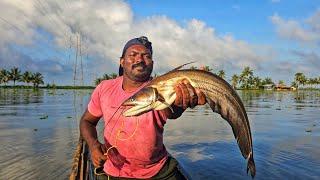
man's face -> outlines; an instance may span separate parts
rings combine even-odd
[[[153,64],[152,57],[150,52],[147,48],[142,45],[132,45],[127,49],[125,54],[123,58],[121,58],[120,63],[123,68],[124,72],[124,76],[126,76],[130,79],[134,81],[143,82],[148,80],[149,79],[153,69]]]

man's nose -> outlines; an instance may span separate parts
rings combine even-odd
[[[138,63],[143,61],[143,54],[137,54],[135,58],[135,62]]]

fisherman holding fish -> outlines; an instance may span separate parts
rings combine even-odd
[[[173,157],[169,156],[167,151],[163,143],[163,136],[164,126],[167,119],[175,119],[181,116],[184,111],[189,107],[193,108],[198,105],[202,105],[206,103],[206,97],[202,91],[192,86],[188,80],[181,80],[175,84],[174,88],[175,96],[174,102],[169,106],[161,110],[153,110],[131,117],[123,114],[129,108],[122,105],[125,101],[149,83],[151,79],[151,75],[153,68],[153,52],[151,42],[144,36],[132,39],[127,42],[124,47],[120,59],[119,76],[115,79],[102,81],[93,92],[87,109],[82,116],[80,123],[80,131],[82,136],[88,144],[91,154],[91,158],[94,166],[103,168],[103,175],[97,177],[100,179],[126,179],[130,178],[139,179],[185,179],[178,167],[178,163]],[[98,140],[96,125],[102,117],[104,120],[104,144]],[[157,98],[161,101],[161,97]]]

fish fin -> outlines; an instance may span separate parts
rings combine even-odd
[[[170,112],[174,113],[174,111],[170,104],[169,104],[165,101],[164,97],[159,94],[158,93],[158,97],[157,100],[162,103],[166,105],[167,107],[168,105],[168,108],[172,111]]]
[[[251,177],[254,178],[256,173],[255,163],[253,158],[253,154],[251,151],[248,157],[247,170],[247,174],[250,169],[250,171]]]
[[[216,102],[215,102],[207,96],[206,101],[207,99],[207,102],[210,106],[213,111],[220,114],[223,119],[227,120],[227,122],[231,125],[233,132],[234,135],[236,139],[242,154],[248,161],[247,162],[247,173],[250,171],[251,176],[253,179],[256,173],[255,163],[253,158],[253,154],[252,151],[248,153],[248,155],[247,156],[243,148],[246,147],[242,144],[247,143],[244,139],[240,139],[244,137],[241,136],[242,133],[237,128],[232,121],[229,120],[229,112],[225,113],[225,110],[222,109],[221,104],[218,99]]]
[[[175,71],[180,69],[185,66],[189,64],[195,63],[197,61],[191,61],[193,62],[189,62],[181,65],[175,68],[168,72],[170,72]]]
[[[219,103],[215,103],[214,101],[209,98],[206,98],[206,100],[209,105],[213,111],[219,114],[220,114],[220,112],[221,106],[220,108]]]

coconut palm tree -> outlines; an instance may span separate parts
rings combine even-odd
[[[118,74],[116,73],[112,73],[108,76],[112,77],[110,78],[113,79],[117,78]]]
[[[9,72],[5,69],[1,69],[0,72],[0,84],[3,83],[5,84],[6,87],[6,84],[9,80]]]
[[[101,79],[100,77],[101,80],[107,80],[111,79],[111,78],[106,72]]]
[[[206,71],[211,72],[213,69],[208,66],[202,66],[201,65],[200,70],[202,70]]]
[[[256,76],[255,78],[254,76],[252,80],[253,86],[255,89],[259,89],[262,85],[262,81],[260,77]]]
[[[270,77],[267,77],[262,81],[262,85],[270,84],[274,84],[274,83]]]
[[[225,71],[223,70],[219,70],[217,75],[222,78],[224,79],[225,77]]]
[[[248,89],[252,86],[253,80],[253,70],[249,69],[251,68],[247,66],[248,67],[245,67],[240,75],[239,80],[239,81],[241,84],[241,88]]]
[[[32,73],[28,71],[27,71],[23,73],[21,78],[22,82],[28,83],[27,84],[28,86],[31,81]]]
[[[285,84],[283,80],[279,80],[278,83],[278,85],[284,85]]]
[[[105,73],[102,77],[103,78],[97,78],[95,81],[95,85],[97,85],[101,83],[101,81],[105,80],[114,79],[119,76],[118,75],[117,73],[113,73],[109,74]]]
[[[299,85],[305,85],[305,84],[307,80],[306,76],[302,73],[300,72],[299,72],[295,74],[295,78],[294,81],[296,82],[298,89],[299,87]]]
[[[16,67],[15,67],[11,69],[9,73],[9,80],[12,80],[14,83],[14,87],[15,85],[15,83],[18,79],[19,81],[21,77],[21,73],[20,75],[21,71]]]
[[[310,78],[309,77],[308,82],[312,88],[315,88],[316,85],[318,80],[317,78]]]
[[[36,88],[38,88],[40,84],[44,84],[43,77],[41,73],[37,72],[37,73],[32,74],[31,79],[32,84],[33,82],[33,87]]]
[[[193,70],[196,69],[198,68],[195,66],[192,66],[189,68]]]
[[[291,82],[291,86],[294,87],[298,87],[296,81],[292,81],[294,82]]]
[[[231,77],[233,78],[231,80],[233,88],[236,89],[237,86],[239,82],[239,76],[235,74]]]
[[[98,78],[96,79],[95,80],[95,84],[96,86],[100,84],[103,79],[99,78]]]

